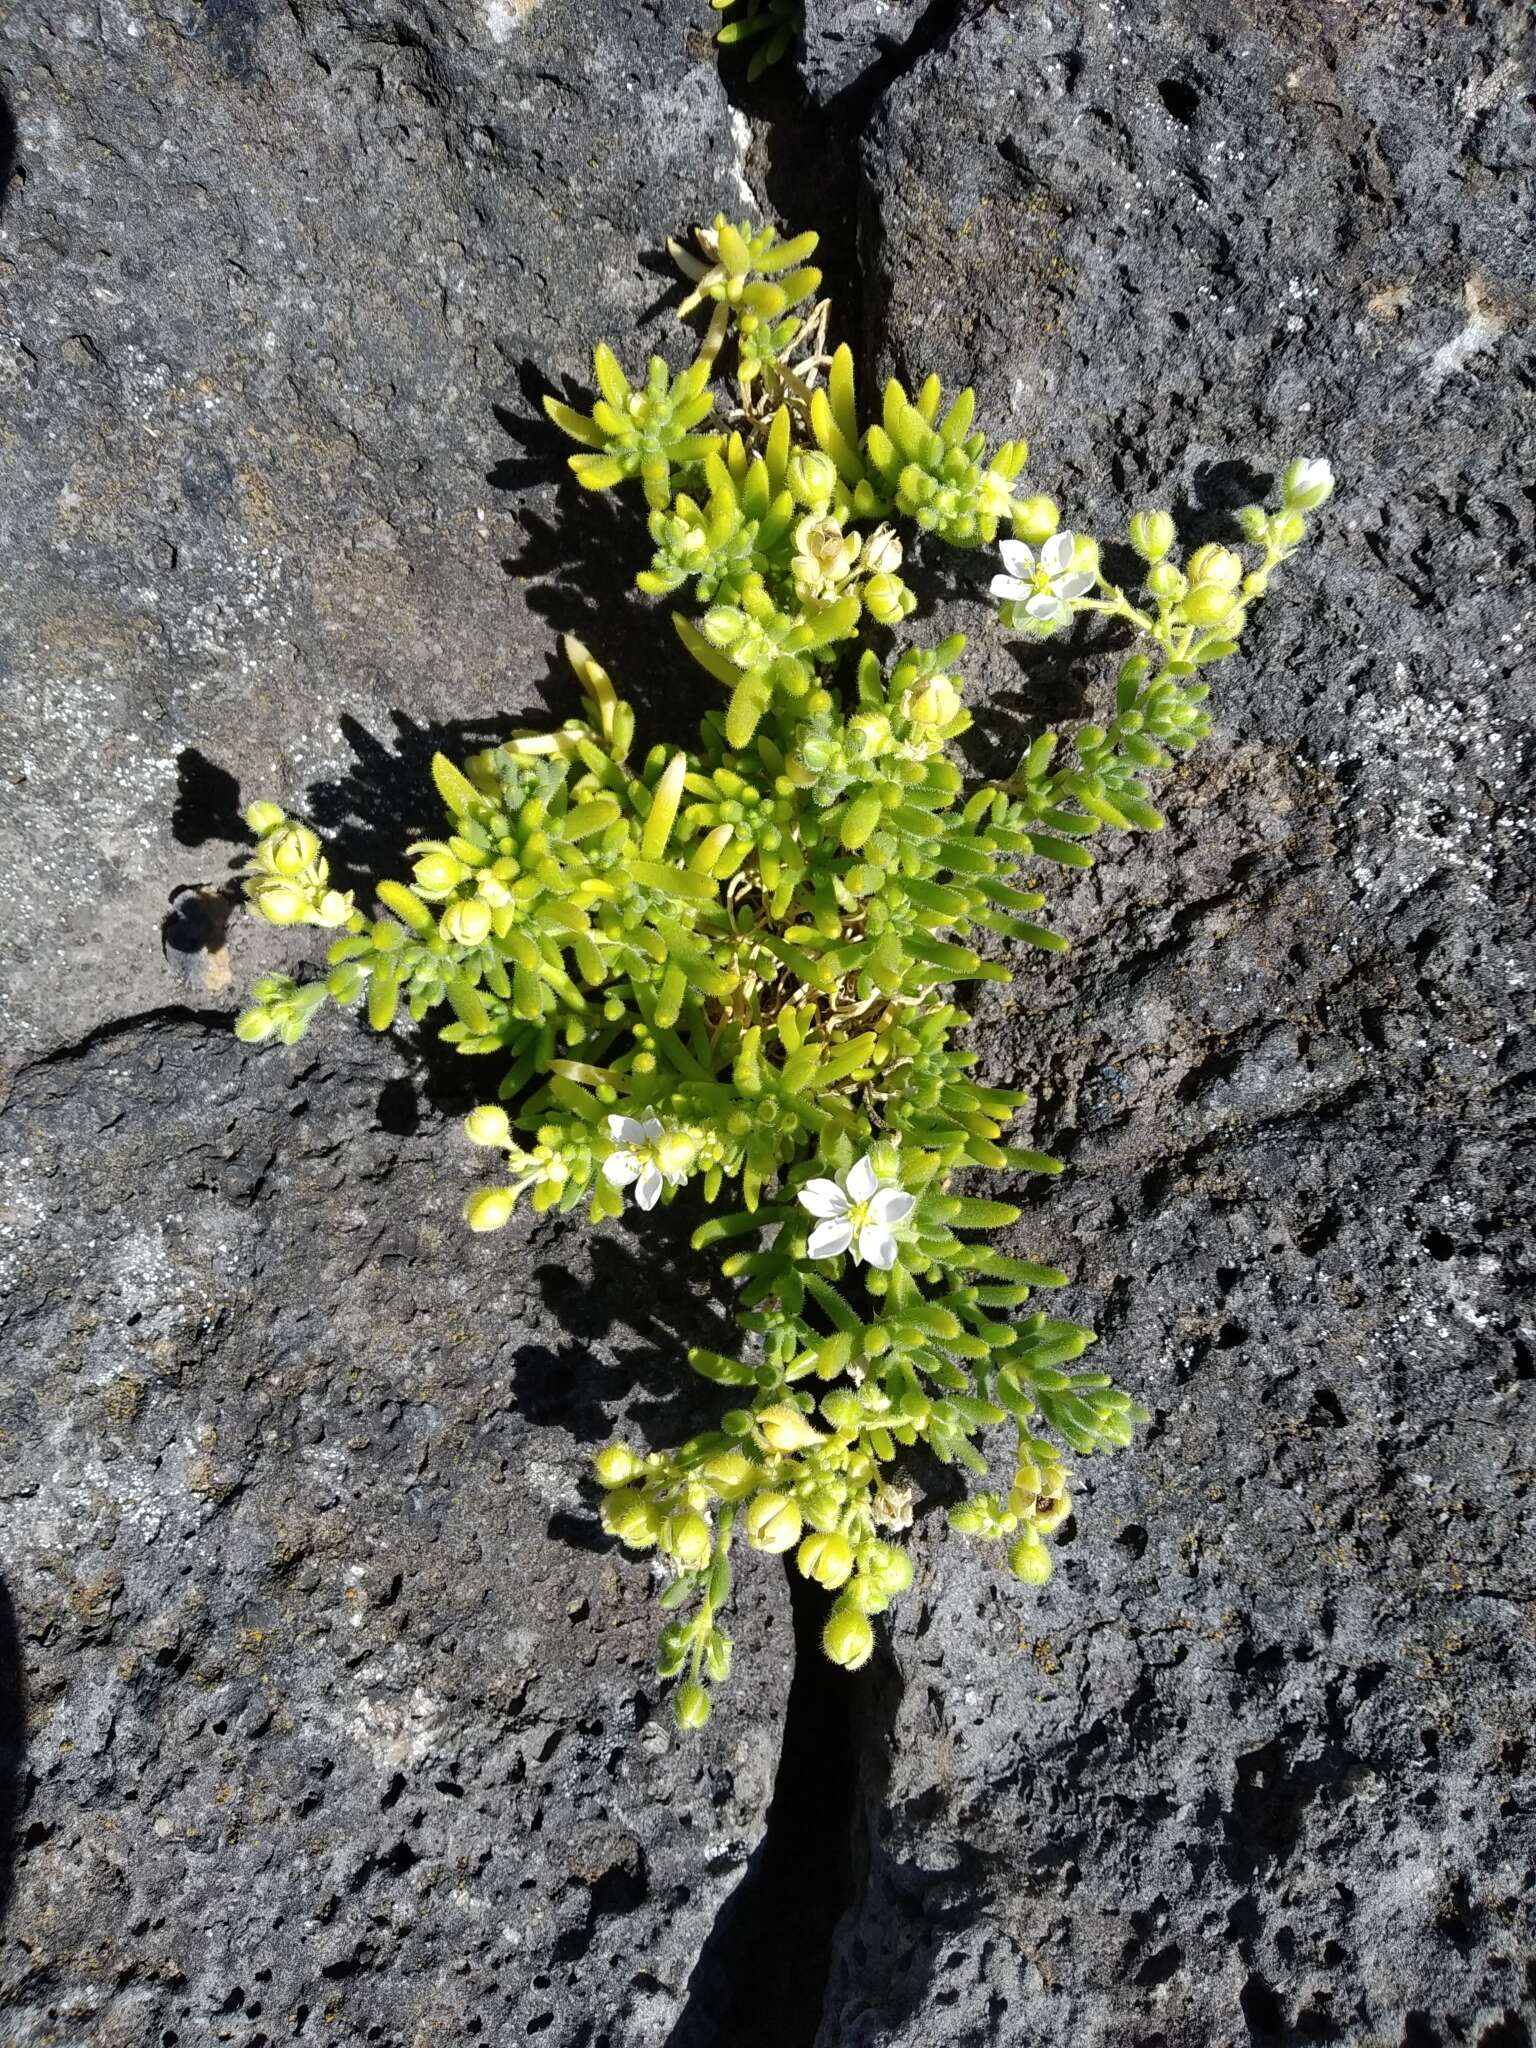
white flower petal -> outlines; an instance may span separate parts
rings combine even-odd
[[[863,1261],[880,1270],[889,1270],[894,1264],[898,1246],[893,1235],[879,1224],[871,1222],[864,1226],[859,1235],[858,1254]]]
[[[1027,616],[1038,622],[1058,622],[1068,616],[1065,605],[1053,594],[1041,591],[1030,598],[1024,608]]]
[[[1325,458],[1304,458],[1300,465],[1300,471],[1297,481],[1302,489],[1311,489],[1323,484],[1333,484],[1333,474],[1330,461]]]
[[[849,1200],[854,1203],[864,1203],[869,1201],[881,1184],[870,1155],[866,1154],[848,1171],[844,1182]]]
[[[824,1178],[817,1178],[808,1182],[798,1192],[798,1201],[812,1215],[819,1218],[831,1218],[845,1215],[850,1205],[848,1196],[835,1180]]]
[[[1072,569],[1054,582],[1053,587],[1057,595],[1064,599],[1071,599],[1085,595],[1093,588],[1094,579],[1091,573],[1081,569]]]
[[[1054,578],[1070,568],[1076,548],[1076,536],[1068,531],[1062,531],[1051,536],[1044,544],[1041,550],[1041,566]]]
[[[647,1163],[640,1175],[635,1187],[636,1200],[641,1208],[647,1211],[655,1207],[664,1186],[663,1175],[653,1163]]]
[[[1033,586],[1029,583],[1019,581],[1010,576],[1000,575],[992,578],[989,586],[991,595],[1003,601],[1020,601],[1028,596]]]
[[[638,1144],[644,1141],[643,1127],[637,1120],[622,1114],[610,1114],[607,1119],[610,1136],[615,1142],[630,1145]]]
[[[648,1143],[662,1136],[664,1128],[662,1121],[653,1117],[644,1120],[639,1127],[642,1140]]]
[[[1029,546],[1021,541],[1009,538],[999,543],[999,552],[1005,568],[1011,577],[1026,578],[1032,575],[1035,567],[1035,557]]]
[[[807,1245],[808,1256],[814,1259],[829,1259],[844,1253],[852,1242],[854,1226],[844,1217],[823,1222],[812,1232]]]
[[[629,1186],[641,1173],[641,1163],[632,1151],[622,1150],[611,1154],[603,1161],[602,1170],[604,1177],[610,1184],[621,1188]]]
[[[892,1186],[884,1186],[869,1201],[868,1214],[872,1221],[888,1228],[899,1226],[908,1220],[916,1206],[916,1198],[911,1193]]]

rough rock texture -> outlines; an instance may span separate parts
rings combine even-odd
[[[636,356],[676,325],[653,317],[665,285],[642,266],[685,221],[743,205],[739,140],[694,5],[614,1],[603,8],[522,0],[297,5],[130,3],[3,10],[0,67],[16,130],[15,168],[0,212],[0,663],[9,678],[0,753],[11,809],[0,880],[18,950],[0,1009],[5,1045],[48,1046],[166,997],[159,928],[171,887],[220,879],[234,820],[230,776],[250,795],[340,782],[329,821],[379,804],[379,836],[392,847],[437,722],[471,743],[510,710],[539,706],[555,635],[594,601],[567,591],[548,528],[554,492],[527,493],[529,448],[497,420],[539,418],[519,381],[588,379],[594,341],[628,334]]]
[[[1081,1275],[1068,1305],[1104,1330],[1108,1358],[1157,1411],[1145,1446],[1088,1472],[1078,1529],[1048,1590],[1021,1597],[925,1521],[926,1578],[894,1623],[890,1783],[871,1744],[871,1870],[831,1984],[823,2045],[1034,2043],[1186,2048],[1323,2039],[1379,2048],[1528,2043],[1536,1999],[1533,1569],[1529,983],[1533,864],[1529,828],[1532,108],[1506,10],[1179,7],[976,9],[887,92],[865,136],[866,310],[886,367],[977,384],[981,415],[1033,439],[1035,478],[1094,532],[1148,501],[1193,508],[1207,533],[1291,452],[1329,452],[1344,480],[1319,541],[1256,617],[1252,657],[1220,674],[1218,735],[1169,793],[1170,831],[1116,851],[1072,900],[1076,976],[1048,964],[981,1010],[995,1068],[1040,1077],[1041,1128],[1072,1163],[1020,1239]],[[1078,683],[1056,652],[987,658],[995,715],[1076,708]]]
[[[617,1560],[592,1511],[585,1460],[620,1416],[641,1440],[672,1441],[695,1425],[674,1365],[679,1332],[699,1342],[704,1312],[686,1300],[641,1308],[654,1241],[590,1240],[529,1215],[507,1241],[467,1240],[442,1189],[443,1118],[417,1103],[406,1060],[336,1021],[293,1064],[248,1053],[224,1030],[170,1021],[28,1070],[0,1120],[5,1310],[0,1325],[0,1534],[26,1669],[28,1732],[20,1873],[0,1953],[0,2042],[120,2048],[177,2043],[514,2041],[662,2043],[679,2017],[702,1945],[761,1833],[780,1747],[791,1644],[781,1578],[752,1574],[737,1607],[754,1684],[697,1741],[676,1735],[653,1676],[655,1613],[647,1574]]]
[[[825,2048],[1183,2048],[1334,2040],[1356,2048],[1529,2048],[1533,2021],[1532,1236],[1523,1004],[1530,980],[1531,92],[1509,7],[810,1],[804,113],[781,72],[741,118],[710,55],[703,1],[40,5],[0,18],[0,655],[6,676],[0,888],[11,912],[0,1038],[17,1071],[0,1134],[0,1766],[20,1791],[9,1845],[0,1784],[0,2048],[462,2042],[796,2048],[818,2003]],[[677,1341],[712,1327],[697,1268],[646,1238],[526,1222],[489,1245],[459,1230],[449,1088],[439,1067],[332,1020],[295,1056],[243,1053],[222,1025],[256,966],[298,952],[223,915],[239,796],[301,797],[361,876],[424,824],[424,758],[556,702],[555,629],[580,626],[661,728],[697,701],[668,665],[665,619],[626,592],[639,522],[564,492],[533,386],[582,380],[599,335],[659,345],[664,234],[752,192],[826,235],[868,393],[889,368],[977,383],[983,418],[1035,442],[1034,476],[1096,531],[1152,498],[1193,512],[1204,535],[1298,446],[1332,454],[1343,489],[1220,685],[1218,735],[1168,792],[1169,831],[1119,848],[1060,900],[1079,953],[984,995],[980,1036],[995,1071],[1039,1084],[1038,1134],[1073,1162],[1017,1234],[1081,1276],[1069,1299],[1158,1418],[1136,1453],[1089,1470],[1052,1585],[1026,1596],[943,1531],[941,1474],[919,1516],[920,1585],[896,1615],[878,1683],[853,1687],[860,1872],[823,1997],[812,1936],[782,1916],[785,1896],[836,1888],[846,1722],[805,1665],[763,1856],[791,1646],[780,1578],[742,1573],[739,1681],[700,1744],[677,1743],[649,1675],[650,1589],[595,1532],[582,1460],[615,1423],[675,1433]],[[922,564],[942,621],[972,628],[990,766],[1045,718],[1076,715],[1102,669],[984,634],[986,563]]]

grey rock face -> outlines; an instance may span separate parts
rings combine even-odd
[[[883,98],[862,144],[874,239],[865,297],[889,369],[977,384],[980,416],[1035,443],[1032,475],[1094,533],[1148,502],[1191,511],[1204,538],[1293,452],[1328,452],[1344,479],[1319,541],[1257,613],[1251,655],[1216,678],[1218,735],[1166,789],[1169,831],[1113,852],[1070,900],[1076,972],[1046,966],[980,1008],[993,1071],[1040,1079],[1042,1130],[1073,1166],[1020,1229],[1020,1242],[1080,1276],[1066,1306],[1104,1332],[1105,1361],[1157,1411],[1144,1445],[1083,1474],[1085,1499],[1054,1581],[1037,1596],[990,1575],[928,1517],[923,1595],[896,1616],[888,1783],[873,1748],[868,1887],[842,1938],[822,2044],[1153,2044],[1525,2042],[1536,2001],[1532,1807],[1530,1196],[1526,1145],[1532,858],[1528,836],[1531,412],[1530,116],[1507,15],[1459,25],[1420,10],[998,8],[963,20]],[[993,727],[1075,707],[1079,678],[1053,652],[987,656]]]
[[[0,483],[0,660],[9,681],[0,754],[13,813],[0,878],[18,948],[0,1016],[7,1048],[53,1045],[168,996],[158,930],[171,888],[220,879],[234,822],[231,775],[245,796],[340,784],[332,813],[381,802],[392,848],[434,724],[472,745],[513,711],[538,710],[555,637],[601,598],[568,593],[549,527],[553,490],[509,496],[486,479],[521,482],[549,445],[512,440],[492,409],[537,416],[519,381],[528,366],[555,385],[588,381],[594,341],[626,336],[637,359],[676,328],[641,260],[687,222],[742,203],[737,138],[695,7],[615,0],[600,11],[555,0],[454,0],[454,5],[199,6],[171,1],[97,9],[5,9],[0,64],[16,130],[15,166],[0,218],[0,385],[6,441]],[[234,1002],[200,976],[195,999]]]
[[[678,1737],[653,1675],[655,1612],[647,1575],[615,1557],[594,1516],[585,1460],[618,1422],[641,1441],[697,1427],[674,1364],[680,1332],[643,1283],[653,1244],[590,1240],[531,1217],[504,1241],[467,1239],[443,1193],[444,1120],[415,1101],[405,1061],[337,1023],[295,1062],[249,1055],[224,1031],[167,1022],[28,1070],[0,1120],[7,1292],[0,1332],[0,1541],[25,1664],[28,1714],[21,1868],[4,1935],[0,2039],[30,2045],[327,2039],[410,2044],[447,2039],[663,2042],[679,2017],[703,1942],[761,1834],[779,1752],[791,1650],[781,1577],[748,1574],[736,1609],[753,1681],[700,1739]]]
[[[1514,10],[810,0],[803,114],[768,80],[751,149],[714,66],[703,0],[370,5],[24,8],[0,19],[0,78],[17,132],[0,218],[0,654],[7,678],[0,883],[16,943],[0,1006],[12,1091],[0,1122],[0,1553],[26,1698],[0,1694],[0,1765],[20,1774],[0,1968],[3,2048],[469,2042],[696,2048],[753,2027],[842,2048],[1241,2048],[1248,2042],[1519,2048],[1535,2007],[1529,1150],[1531,361],[1530,108]],[[639,521],[555,494],[560,452],[532,426],[531,374],[581,384],[598,337],[673,347],[656,253],[666,234],[761,191],[849,265],[865,397],[889,370],[977,385],[980,418],[1034,441],[1033,477],[1093,532],[1166,501],[1210,538],[1289,453],[1328,452],[1342,489],[1218,685],[1218,733],[1164,791],[1169,830],[1117,847],[1058,900],[1078,950],[978,1004],[988,1069],[1039,1087],[1035,1136],[1071,1161],[1015,1235],[1078,1276],[1066,1302],[1157,1416],[1136,1451],[1085,1470],[1053,1582],[1027,1594],[943,1530],[944,1475],[924,1474],[916,1586],[855,1705],[861,1873],[823,1995],[800,1927],[733,1958],[728,1935],[774,1789],[792,1643],[780,1577],[741,1573],[737,1678],[701,1740],[677,1741],[651,1675],[650,1586],[595,1530],[584,1460],[613,1429],[674,1439],[694,1414],[675,1354],[714,1329],[706,1270],[668,1242],[529,1218],[490,1242],[462,1232],[452,1125],[465,1079],[333,1019],[295,1055],[244,1053],[221,1026],[255,971],[296,951],[223,911],[239,794],[300,799],[362,878],[427,823],[425,757],[569,708],[555,632],[583,630],[661,733],[697,711],[659,610],[629,593]],[[1115,651],[1108,634],[1021,653],[990,630],[983,559],[925,559],[926,633],[965,626],[985,701],[975,760],[996,768],[1044,721],[1088,713]],[[790,1734],[797,1765],[756,1873],[819,1882],[842,1743],[823,1696]]]

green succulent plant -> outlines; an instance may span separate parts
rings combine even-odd
[[[713,11],[729,17],[716,32],[716,41],[723,46],[749,45],[752,51],[747,72],[749,81],[755,81],[767,68],[781,60],[797,42],[802,32],[804,12],[803,0],[709,0]]]
[[[956,986],[1011,977],[995,942],[1064,951],[1047,915],[1052,877],[1092,866],[1100,834],[1160,828],[1148,780],[1209,732],[1207,671],[1237,650],[1253,607],[1333,486],[1326,461],[1292,463],[1276,510],[1246,508],[1231,546],[1203,545],[1179,560],[1171,515],[1140,510],[1128,525],[1146,587],[1131,598],[1104,576],[1097,542],[1066,530],[1050,497],[1019,495],[1025,442],[988,449],[967,390],[945,406],[937,380],[886,387],[878,421],[861,426],[850,351],[820,354],[824,307],[800,320],[815,241],[718,221],[699,235],[685,310],[712,309],[700,354],[676,375],[658,358],[640,386],[600,347],[591,414],[550,401],[549,414],[582,446],[571,465],[585,488],[642,487],[655,551],[638,587],[687,606],[674,614],[681,647],[722,689],[691,747],[637,744],[635,715],[590,650],[567,639],[582,715],[433,770],[446,815],[440,836],[411,845],[409,879],[379,881],[373,913],[333,887],[316,835],[271,804],[254,805],[249,900],[267,920],[335,931],[324,980],[264,979],[237,1027],[244,1040],[296,1042],[324,1002],[362,1003],[379,1031],[403,1010],[488,1067],[487,1098],[465,1129],[500,1165],[464,1204],[473,1231],[500,1229],[521,1201],[605,1221],[695,1190],[710,1211],[693,1245],[718,1251],[736,1299],[737,1349],[689,1351],[687,1363],[730,1399],[716,1426],[667,1451],[611,1444],[595,1460],[605,1529],[666,1566],[658,1673],[679,1680],[677,1718],[696,1727],[731,1663],[726,1621],[734,1551],[785,1553],[832,1596],[824,1646],[849,1669],[872,1654],[871,1619],[910,1584],[911,1455],[920,1449],[980,1483],[950,1518],[959,1533],[999,1547],[1016,1579],[1037,1586],[1051,1573],[1050,1536],[1070,1511],[1075,1460],[1126,1447],[1147,1411],[1084,1360],[1094,1333],[1040,1305],[1067,1275],[996,1240],[1021,1222],[1018,1206],[974,1192],[976,1174],[1055,1175],[1060,1163],[1010,1137],[1026,1092],[981,1078]],[[866,642],[909,618],[901,530],[967,549],[1004,537],[992,586],[1005,628],[1045,638],[1090,612],[1131,632],[1106,721],[1039,737],[1005,779],[970,781],[949,749],[966,728],[961,636],[881,651]],[[752,355],[754,337],[797,331]]]

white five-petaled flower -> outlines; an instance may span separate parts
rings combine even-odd
[[[686,1178],[692,1148],[680,1133],[669,1134],[660,1120],[652,1117],[641,1120],[614,1113],[607,1118],[609,1133],[617,1148],[602,1161],[602,1173],[609,1183],[622,1189],[632,1184],[639,1207],[648,1211],[656,1205],[667,1181],[676,1183]]]
[[[827,1178],[812,1179],[798,1193],[799,1202],[819,1223],[808,1239],[807,1252],[812,1259],[830,1259],[852,1250],[855,1258],[885,1271],[894,1265],[897,1248],[894,1230],[910,1218],[916,1198],[893,1182],[882,1182],[869,1155],[863,1156],[840,1181]]]
[[[1044,542],[1037,557],[1028,545],[1012,538],[1001,542],[999,550],[1007,573],[993,578],[990,587],[992,596],[1020,604],[1026,616],[1040,625],[1057,625],[1070,618],[1069,600],[1085,595],[1094,585],[1092,573],[1072,567],[1077,544],[1072,532],[1058,532]]]

